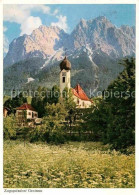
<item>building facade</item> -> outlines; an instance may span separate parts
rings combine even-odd
[[[21,106],[17,108],[16,109],[16,115],[17,119],[22,121],[25,120],[30,119],[30,120],[38,118],[38,114],[33,107],[29,104],[26,103]]]

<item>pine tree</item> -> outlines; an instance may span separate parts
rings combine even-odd
[[[109,86],[107,91],[112,94],[109,97],[105,98],[105,102],[111,106],[111,115],[112,121],[107,128],[107,136],[106,138],[108,142],[113,144],[112,145],[116,148],[123,148],[134,144],[135,140],[135,60],[136,59],[132,58],[130,59],[126,59],[121,63],[126,67],[123,71],[115,81]],[[105,94],[105,90],[104,93],[102,94]]]
[[[131,59],[127,59],[123,60],[122,64],[126,68],[124,68],[123,72],[120,73],[117,79],[116,79],[109,85],[108,89],[103,92],[103,96],[102,100],[98,103],[96,107],[94,107],[90,113],[86,115],[84,121],[85,121],[84,126],[84,128],[92,131],[94,136],[94,138],[98,139],[104,142],[105,143],[110,143],[114,148],[118,149],[125,148],[129,146],[134,145],[135,141],[135,85],[135,60],[136,59],[132,58]]]

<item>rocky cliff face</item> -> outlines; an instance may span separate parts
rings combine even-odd
[[[82,20],[80,22],[72,33],[70,37],[72,41],[72,45],[73,49],[78,49],[82,47],[82,46],[86,46],[89,45],[90,49],[93,51],[100,50],[109,55],[109,56],[118,57],[122,57],[128,55],[133,55],[135,52],[135,31],[133,27],[125,26],[121,26],[119,29],[115,26],[109,21],[108,21],[106,17],[98,17],[98,18],[91,20],[88,21]]]
[[[5,58],[4,59],[4,64],[6,65],[10,65],[20,61],[34,57],[46,58],[54,54],[56,50],[62,47],[64,39],[66,39],[68,35],[62,30],[57,27],[53,27],[41,26],[39,28],[34,30],[31,35],[24,35],[18,38],[13,40],[9,47],[9,50]]]
[[[17,62],[34,57],[38,57],[46,59],[52,56],[56,53],[61,50],[67,50],[69,55],[72,54],[73,56],[75,52],[83,49],[84,48],[88,48],[92,53],[101,51],[110,56],[116,58],[135,54],[135,28],[127,26],[122,26],[118,28],[108,21],[106,17],[99,17],[92,20],[87,21],[83,19],[78,24],[70,35],[66,33],[62,30],[57,27],[53,27],[41,26],[33,31],[31,35],[24,35],[18,38],[13,40],[9,47],[9,51],[4,59],[4,65],[10,65]]]

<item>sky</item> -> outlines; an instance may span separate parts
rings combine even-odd
[[[93,19],[99,16],[106,16],[112,23],[118,27],[124,25],[135,26],[135,9],[136,9],[135,5],[129,4],[98,4],[100,5],[94,4],[86,4],[82,5],[78,4],[67,4],[61,5],[63,4],[53,5],[31,5],[4,5],[4,19],[3,23],[4,43],[4,57],[8,51],[9,45],[13,39],[23,35],[24,34],[31,34],[33,30],[37,28],[41,25],[54,26],[58,26],[68,33],[71,33],[72,31],[82,18],[87,19],[85,20]]]

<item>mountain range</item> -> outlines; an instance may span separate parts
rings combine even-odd
[[[131,27],[126,25],[119,27],[117,27],[110,22],[106,17],[101,16],[91,20],[87,20],[81,19],[79,23],[72,32],[68,34],[58,27],[54,26],[47,27],[43,25],[33,31],[31,35],[23,35],[13,40],[9,46],[9,50],[4,59],[4,89],[19,88],[34,88],[40,85],[47,87],[51,87],[55,84],[59,84],[59,64],[66,54],[72,65],[71,76],[71,84],[73,87],[78,83],[82,86],[88,95],[92,90],[96,92],[100,90],[104,90],[123,69],[119,62],[122,58],[130,56],[135,56],[135,27]]]

